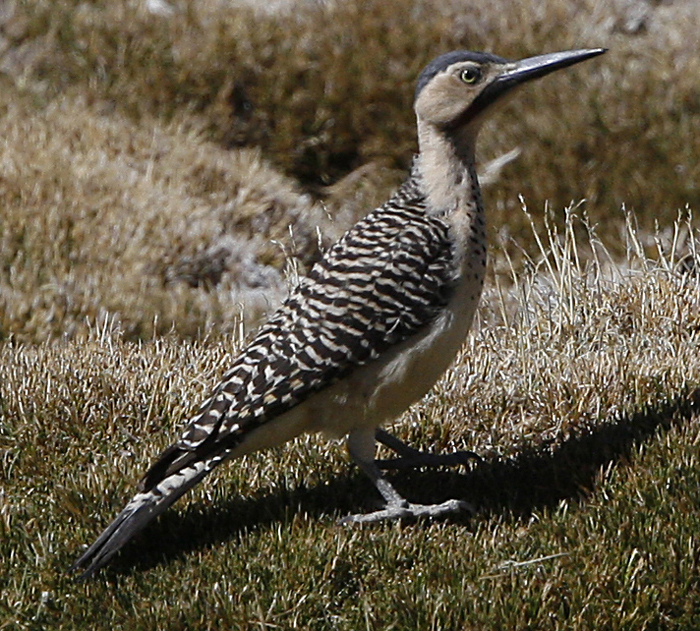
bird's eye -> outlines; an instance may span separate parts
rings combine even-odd
[[[465,68],[461,71],[460,76],[461,81],[467,84],[474,84],[478,82],[481,77],[481,72],[479,68],[474,66],[469,67]]]

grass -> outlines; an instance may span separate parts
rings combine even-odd
[[[124,114],[138,122],[155,117],[183,121],[198,120],[211,140],[227,147],[260,145],[274,164],[304,183],[330,183],[375,159],[388,160],[390,165],[405,168],[415,147],[411,99],[415,76],[430,58],[452,48],[486,49],[513,57],[578,46],[608,46],[612,50],[605,60],[543,82],[511,106],[483,137],[482,152],[487,159],[520,145],[526,149],[498,190],[492,207],[511,211],[518,192],[529,198],[548,198],[559,208],[571,202],[570,180],[577,173],[579,196],[609,208],[625,203],[647,221],[649,208],[673,210],[698,201],[695,129],[698,123],[697,60],[688,50],[698,9],[694,2],[651,3],[636,29],[627,26],[633,3],[572,2],[563,0],[546,4],[497,2],[487,5],[444,0],[436,4],[406,0],[391,5],[375,0],[301,4],[292,10],[263,14],[230,2],[173,2],[174,14],[168,18],[151,15],[137,2],[94,3],[33,1],[20,4],[11,22],[14,42],[34,52],[20,68],[23,76],[36,80],[41,99],[53,99],[57,93]],[[558,158],[543,169],[539,166],[555,145]],[[569,142],[556,144],[563,135]]]
[[[170,1],[170,15],[151,14],[141,1],[93,2],[26,0],[0,10],[0,537],[0,629],[10,629],[577,629],[692,629],[700,626],[698,504],[700,282],[697,275],[698,121],[697,60],[689,49],[699,17],[696,2],[605,3],[593,0],[540,3],[364,0],[300,4],[267,12],[235,3]],[[513,58],[562,48],[609,46],[606,57],[525,89],[482,133],[481,164],[520,148],[485,191],[491,227],[491,275],[474,328],[459,358],[433,391],[391,428],[404,440],[430,450],[476,450],[484,461],[469,468],[396,474],[396,486],[417,502],[459,497],[477,506],[477,514],[443,521],[340,528],[339,517],[372,507],[377,492],[349,462],[341,444],[308,437],[222,468],[139,537],[94,581],[78,584],[64,570],[131,496],[136,480],[226,368],[242,340],[331,241],[398,183],[416,145],[410,104],[415,76],[428,59],[451,48],[483,49]]]
[[[478,506],[478,514],[442,522],[343,528],[336,523],[342,515],[371,506],[374,490],[348,462],[340,445],[308,437],[224,468],[134,542],[97,580],[77,584],[64,569],[124,502],[140,472],[170,440],[192,401],[200,399],[226,365],[236,342],[222,338],[191,343],[171,336],[145,343],[129,342],[109,327],[92,331],[85,340],[28,345],[6,343],[1,350],[3,491],[0,515],[2,556],[7,570],[0,581],[5,628],[243,629],[270,626],[316,629],[453,628],[681,629],[696,626],[700,610],[696,504],[700,500],[697,470],[700,297],[697,276],[676,272],[670,252],[651,260],[631,252],[624,264],[605,261],[605,251],[593,232],[584,240],[574,235],[581,222],[570,212],[563,234],[541,230],[542,255],[508,287],[491,287],[479,311],[479,324],[458,361],[429,396],[409,411],[395,428],[404,439],[432,450],[473,449],[485,458],[470,470],[402,473],[394,481],[414,499],[428,501],[457,496]],[[586,249],[598,253],[585,264],[577,263]]]
[[[37,343],[57,336],[82,337],[90,326],[115,321],[130,339],[147,339],[173,331],[187,338],[232,334],[233,311],[251,328],[284,296],[290,257],[304,269],[356,219],[381,200],[400,180],[416,147],[411,101],[416,74],[430,58],[451,48],[468,47],[516,57],[578,46],[608,46],[607,56],[530,86],[484,129],[480,144],[481,166],[515,149],[520,154],[502,169],[496,185],[485,191],[492,233],[512,233],[531,256],[537,251],[517,197],[528,199],[539,217],[545,199],[557,210],[578,199],[603,233],[618,232],[620,205],[634,211],[643,230],[652,233],[659,218],[668,227],[681,207],[698,205],[696,128],[700,125],[695,60],[684,44],[693,40],[698,6],[686,0],[650,5],[636,22],[622,3],[556,1],[539,8],[522,5],[401,0],[400,5],[370,0],[303,4],[292,10],[265,11],[213,0],[194,3],[173,2],[171,16],[153,14],[139,1],[93,2],[28,0],[9,4],[0,17],[0,118],[2,181],[0,188],[0,337]],[[616,257],[625,254],[614,237],[607,246]]]

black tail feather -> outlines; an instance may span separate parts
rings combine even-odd
[[[179,471],[162,480],[158,485],[147,491],[138,493],[99,537],[68,569],[72,572],[83,570],[80,580],[88,578],[101,568],[136,534],[144,528],[147,524],[164,511],[205,476],[218,462],[207,461],[198,463],[198,466]]]

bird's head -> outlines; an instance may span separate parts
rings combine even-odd
[[[455,133],[468,129],[475,133],[486,115],[492,112],[497,104],[501,104],[506,96],[523,83],[604,53],[605,49],[595,48],[552,53],[524,59],[519,61],[510,61],[491,54],[466,51],[456,51],[441,55],[428,64],[419,77],[416,89],[414,107],[420,125],[428,125],[442,132]]]

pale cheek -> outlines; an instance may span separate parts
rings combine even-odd
[[[456,85],[455,84],[440,86],[436,86],[432,89],[428,88],[420,95],[415,107],[417,115],[423,120],[436,124],[446,123],[456,118],[462,111],[468,98],[468,95],[464,85],[460,84]]]

